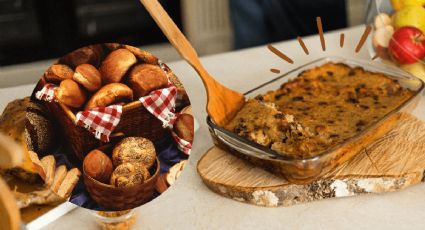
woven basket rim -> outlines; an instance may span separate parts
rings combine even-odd
[[[128,187],[116,187],[110,184],[106,184],[99,181],[86,174],[84,164],[83,165],[83,175],[93,182],[94,183],[100,186],[105,187],[119,191],[123,191],[127,190],[136,186],[140,186],[140,184],[138,184]],[[148,180],[144,181],[143,185],[144,184],[146,184],[152,180],[159,174],[160,170],[160,162],[157,156],[156,159],[156,169],[154,175],[151,176]]]
[[[143,106],[141,101],[137,100],[128,103],[124,105],[123,106],[122,111],[123,113],[127,111],[132,109],[141,107]],[[58,103],[60,106],[65,112],[68,118],[72,120],[73,121],[75,121],[76,117],[74,113],[69,107],[58,101],[55,103]]]

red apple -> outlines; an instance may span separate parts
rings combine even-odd
[[[395,31],[390,42],[389,47],[390,54],[392,58],[401,64],[409,64],[414,63],[421,59],[425,56],[425,37],[421,30],[414,27],[406,26],[407,27],[402,27]]]

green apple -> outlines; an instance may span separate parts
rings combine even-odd
[[[401,68],[415,76],[422,79],[424,82],[425,80],[425,64],[421,62],[417,62],[417,63],[405,65],[402,65]]]
[[[397,12],[394,16],[393,20],[394,26],[397,29],[404,26],[411,26],[415,27],[419,29],[424,33],[425,33],[425,8],[420,6],[409,6],[404,8],[403,8]]]

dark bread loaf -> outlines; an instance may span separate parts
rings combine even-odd
[[[26,117],[26,108],[36,105],[31,102],[29,97],[26,98],[14,100],[7,105],[0,117],[0,132],[1,132],[12,138],[16,141],[23,147],[25,156],[24,161],[20,166],[7,170],[7,172],[24,181],[30,183],[36,183],[45,178],[45,173],[36,153],[28,150],[48,150],[52,145],[53,129],[47,117],[42,116],[38,117],[39,119],[32,118],[31,121],[40,120],[43,122],[37,122],[38,125],[45,127],[45,131],[39,133],[35,132],[36,137],[30,137],[29,133],[26,129],[27,118]],[[40,145],[39,143],[35,149],[33,144],[26,145],[31,142],[40,140]],[[38,134],[40,138],[36,138]]]
[[[55,144],[54,138],[56,134],[55,129],[48,112],[46,108],[41,104],[33,102],[29,102],[26,108],[25,123],[25,135],[28,149],[42,155],[46,154],[51,151]]]

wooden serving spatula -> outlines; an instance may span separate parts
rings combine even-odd
[[[189,42],[170,17],[157,0],[140,0],[157,24],[180,55],[184,59],[194,68],[202,80],[207,92],[207,112],[216,124],[222,126],[226,124],[233,118],[243,105],[245,101],[244,96],[240,93],[232,90],[222,85],[211,76],[202,65],[196,52]]]
[[[0,177],[0,230],[7,229],[19,229],[21,220],[19,208],[18,208],[13,194],[6,182]],[[10,168],[15,167],[19,165],[23,162],[24,156],[23,149],[12,139],[4,134],[0,133],[0,169],[5,168]]]

